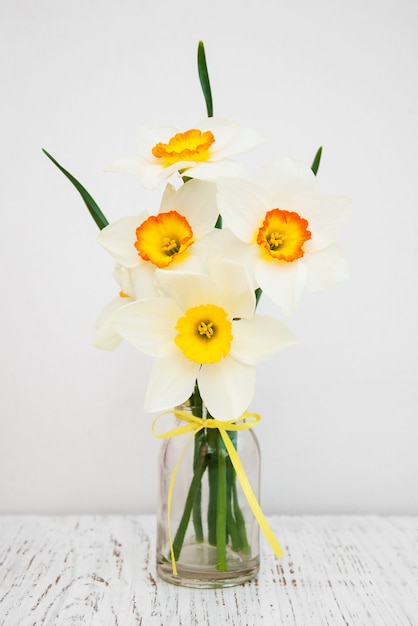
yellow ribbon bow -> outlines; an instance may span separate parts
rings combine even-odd
[[[270,546],[277,557],[283,556],[283,551],[276,539],[263,513],[249,482],[236,449],[229,436],[228,431],[237,431],[251,429],[260,421],[261,415],[245,412],[238,420],[222,421],[214,419],[204,419],[193,415],[183,410],[175,409],[157,416],[152,425],[152,432],[155,437],[162,439],[189,433],[192,433],[181,454],[172,473],[169,486],[167,506],[168,530],[173,575],[177,575],[176,561],[174,554],[170,522],[172,497],[175,478],[179,467],[189,443],[203,428],[214,428],[218,429],[244,493],[254,515]],[[169,413],[174,413],[175,417],[186,424],[175,428],[161,434],[155,433],[155,426],[158,420]],[[244,421],[249,419],[252,421]]]

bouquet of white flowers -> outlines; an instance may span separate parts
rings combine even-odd
[[[237,492],[237,483],[250,505],[250,515],[256,517],[277,555],[281,552],[263,516],[238,454],[238,432],[252,427],[260,419],[247,411],[255,392],[255,366],[296,341],[295,335],[277,317],[257,314],[257,305],[262,293],[273,301],[285,316],[293,315],[304,292],[326,289],[348,278],[347,262],[335,242],[350,212],[350,200],[321,193],[316,176],[321,156],[320,148],[311,166],[290,158],[279,158],[265,165],[250,179],[243,178],[236,156],[266,141],[258,132],[213,114],[212,97],[202,41],[198,48],[198,69],[208,116],[185,131],[171,126],[153,127],[140,126],[137,131],[138,155],[113,161],[107,170],[135,174],[146,189],[154,189],[170,177],[177,185],[168,183],[154,212],[140,211],[109,224],[92,197],[74,177],[46,153],[78,189],[100,230],[98,241],[114,258],[118,293],[99,315],[95,335],[95,345],[112,351],[123,339],[154,359],[145,399],[146,412],[174,412],[181,425],[161,437],[191,432],[195,444],[190,479],[184,500],[174,493],[174,482],[183,453],[171,469],[166,495],[167,537],[160,541],[160,562],[163,568],[170,560],[175,577],[189,527],[197,544],[206,542],[214,548],[212,574],[204,580],[219,584],[243,579],[236,576],[236,557],[241,562],[255,558],[248,537],[248,525]],[[171,539],[172,501],[181,502],[176,536]],[[206,502],[202,498],[202,484],[207,473],[209,494]],[[196,571],[188,576],[184,567],[183,577],[197,581]],[[202,522],[202,508],[207,509],[206,531]]]

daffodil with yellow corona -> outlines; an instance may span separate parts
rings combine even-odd
[[[156,281],[162,296],[130,303],[113,314],[112,321],[117,333],[139,350],[155,358],[148,385],[145,401],[145,410],[152,412],[165,410],[182,403],[192,395],[196,381],[202,398],[212,416],[220,420],[237,419],[246,411],[253,397],[255,388],[255,366],[296,341],[295,335],[274,317],[255,315],[255,296],[245,268],[233,261],[224,261],[211,265],[209,275],[156,271]]]

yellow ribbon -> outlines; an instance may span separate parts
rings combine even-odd
[[[256,498],[246,475],[237,451],[228,435],[228,431],[239,431],[253,428],[261,419],[259,414],[245,412],[238,420],[222,421],[214,419],[203,419],[182,410],[175,409],[157,416],[152,425],[152,432],[155,437],[162,439],[189,433],[192,433],[181,454],[172,473],[169,486],[167,505],[168,531],[173,575],[177,576],[177,571],[171,531],[171,506],[175,477],[190,441],[204,428],[214,428],[218,429],[244,493],[255,517],[270,546],[277,557],[283,556],[283,551],[276,539],[266,519]],[[186,424],[175,428],[161,434],[155,433],[155,426],[158,420],[169,413],[174,413],[175,417]]]

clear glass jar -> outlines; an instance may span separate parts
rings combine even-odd
[[[244,494],[219,430],[215,428],[204,428],[196,434],[169,437],[163,442],[160,457],[160,490],[157,517],[157,572],[163,580],[181,586],[204,588],[226,587],[243,583],[253,578],[259,570],[259,526]],[[257,440],[252,430],[228,431],[230,438],[238,454],[255,496],[259,499],[260,465],[260,452]],[[204,405],[195,407],[187,403],[174,410],[185,411],[206,420],[212,419]],[[174,471],[175,473],[171,496],[170,522],[172,544],[170,540],[168,516],[169,493]],[[172,568],[172,547],[177,571],[176,576]],[[178,426],[184,426],[184,422],[179,421]]]

